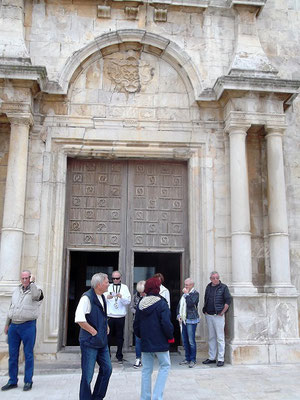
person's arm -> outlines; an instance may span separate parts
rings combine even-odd
[[[191,308],[195,306],[196,307],[198,306],[199,298],[199,293],[196,291],[194,291],[189,293],[185,296],[187,307]]]
[[[174,333],[174,329],[173,325],[171,321],[170,309],[169,309],[167,304],[165,303],[164,303],[161,311],[160,318],[161,326],[164,333],[168,340],[173,338]]]
[[[138,307],[137,307],[135,316],[133,325],[134,333],[138,338],[141,338],[140,327],[139,311]]]
[[[86,320],[85,314],[89,314],[91,310],[91,306],[89,298],[85,295],[83,296],[82,296],[78,304],[75,314],[75,322],[76,324],[77,322],[80,327],[88,332],[93,336],[97,335],[97,330],[89,324]]]
[[[88,322],[77,322],[80,327],[88,332],[93,336],[95,336],[97,334],[97,330],[91,326]]]
[[[31,276],[30,281],[30,289],[33,302],[34,301],[39,301],[41,297],[42,292],[41,289],[38,288],[35,283],[35,277],[33,276]]]
[[[129,304],[130,304],[131,300],[131,295],[127,286],[125,285],[122,285],[121,287],[123,292],[123,295],[122,293],[118,293],[117,295],[120,299],[121,303],[125,306]],[[123,286],[123,289],[122,287]]]
[[[227,311],[230,305],[231,301],[231,296],[229,290],[227,286],[225,286],[224,295],[224,299],[225,303],[223,309],[219,315],[224,315]]]
[[[223,310],[217,315],[223,316],[225,314],[229,307],[229,305],[225,303]]]

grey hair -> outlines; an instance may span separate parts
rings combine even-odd
[[[213,275],[217,274],[220,279],[220,276],[218,272],[216,271],[212,271],[210,274],[210,279],[212,276]]]
[[[108,278],[107,274],[101,273],[97,273],[93,275],[91,281],[91,287],[95,289],[98,284],[102,284],[106,277],[107,278]]]
[[[29,275],[31,275],[31,271],[26,269],[27,270],[23,270],[22,273],[29,273]]]
[[[137,292],[142,293],[144,292],[145,284],[145,280],[142,280],[138,282],[136,286],[136,288]]]
[[[184,282],[188,281],[194,285],[195,284],[194,280],[190,277],[186,278]]]

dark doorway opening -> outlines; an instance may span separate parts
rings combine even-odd
[[[140,252],[134,252],[134,291],[137,283],[141,280],[145,280],[151,277],[156,273],[162,273],[165,280],[164,285],[170,291],[171,309],[171,319],[174,326],[174,334],[175,342],[170,351],[177,351],[177,348],[180,344],[180,329],[176,317],[176,309],[181,296],[180,281],[180,277],[182,253],[172,253]]]
[[[90,282],[93,275],[100,272],[105,273],[110,277],[113,271],[118,269],[119,257],[119,252],[102,252],[74,251],[70,251],[70,278],[69,283],[68,306],[67,336],[66,345],[69,346],[78,346],[79,326],[74,322],[76,307],[83,293],[89,289],[90,289]]]

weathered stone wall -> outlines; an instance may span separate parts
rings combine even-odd
[[[272,63],[279,72],[281,77],[289,79],[300,79],[300,43],[299,39],[300,25],[300,5],[298,0],[272,0],[268,1],[257,21],[259,36],[264,50]],[[292,282],[300,292],[300,191],[300,160],[299,156],[300,144],[300,99],[298,97],[287,111],[288,128],[284,140],[284,150],[285,170],[287,197],[287,203],[289,222],[291,268]],[[300,298],[297,303],[300,305]]]

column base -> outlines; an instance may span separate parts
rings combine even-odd
[[[299,296],[299,292],[298,294],[296,287],[289,283],[281,283],[279,284],[269,284],[264,286],[264,292],[267,293],[272,293],[286,295],[292,295]]]
[[[244,282],[240,282],[242,283],[233,283],[229,285],[228,284],[231,293],[234,294],[239,294],[243,295],[248,294],[253,294],[257,293],[257,289],[258,288],[254,287],[252,283]]]
[[[234,340],[226,345],[226,361],[234,365],[249,364],[275,364],[296,363],[300,363],[300,339],[294,339],[288,340],[276,340],[264,343],[259,343],[251,341],[245,342],[239,342]]]
[[[226,356],[229,362],[236,364],[260,364],[300,362],[300,344],[298,324],[298,313],[297,294],[279,294],[274,293],[238,294],[232,293],[233,302],[226,315],[226,324],[225,329],[228,352]]]

